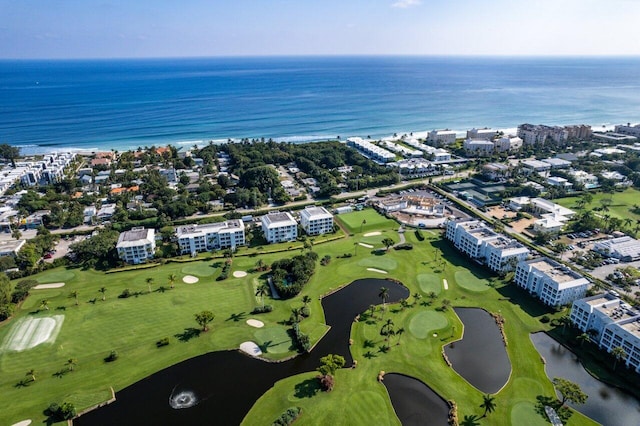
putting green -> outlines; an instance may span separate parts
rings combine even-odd
[[[256,342],[263,352],[276,353],[286,353],[292,345],[292,342],[287,332],[286,328],[278,326],[272,326],[257,330],[254,334]]]
[[[414,315],[409,322],[409,332],[415,337],[419,339],[426,339],[433,331],[441,329],[448,325],[448,320],[443,314],[433,311],[423,310]]]
[[[375,256],[366,258],[359,261],[358,264],[359,266],[368,267],[386,270],[392,270],[396,269],[398,265],[397,261],[391,258],[384,257],[384,255],[380,256]]]
[[[468,270],[459,270],[455,272],[455,280],[458,285],[468,290],[476,292],[480,292],[488,290],[490,288],[487,284],[487,281],[476,277]]]
[[[535,405],[531,402],[523,401],[515,404],[511,409],[511,424],[516,425],[539,426],[548,426],[549,422],[540,414],[536,412]]]
[[[36,278],[37,283],[48,283],[67,282],[71,280],[76,277],[75,272],[70,270],[66,270],[62,269],[44,273]]]
[[[435,292],[435,294],[439,294],[442,290],[443,285],[441,277],[435,274],[431,273],[422,273],[424,274],[419,274],[416,278],[421,290],[425,293]]]
[[[180,270],[185,274],[190,275],[194,275],[200,277],[210,277],[216,273],[216,269],[208,262],[195,262],[185,266]]]
[[[391,412],[386,415],[381,415],[381,409],[387,405],[382,396],[372,391],[360,391],[351,393],[344,407],[349,407],[349,424],[371,425],[369,424],[384,425],[392,424],[389,419],[395,418]]]
[[[360,238],[359,242],[370,244],[376,246],[383,246],[382,244],[382,240],[387,237],[384,235],[377,235],[379,236],[374,236],[364,237]]]

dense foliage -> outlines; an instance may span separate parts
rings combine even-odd
[[[292,424],[297,418],[300,414],[301,410],[299,407],[289,407],[285,412],[281,414],[279,418],[275,420],[272,424],[272,426],[287,426]]]
[[[82,241],[75,243],[70,246],[70,250],[74,253],[76,262],[88,267],[105,268],[117,262],[117,252],[115,246],[117,242],[119,235],[117,231],[106,228],[102,228],[95,235]]]
[[[315,271],[315,267],[318,256],[315,252],[310,251],[288,259],[282,259],[275,262],[271,265],[273,283],[279,295],[285,299],[290,298],[298,294],[309,280]]]

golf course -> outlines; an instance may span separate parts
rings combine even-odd
[[[268,265],[279,259],[295,256],[305,250],[301,242],[277,244],[254,249],[242,248],[232,257],[229,279],[218,281],[226,260],[219,255],[200,255],[196,259],[180,258],[153,267],[109,272],[71,268],[57,268],[29,278],[41,284],[61,283],[65,285],[33,290],[11,318],[0,325],[0,424],[10,425],[30,418],[34,424],[46,422],[45,409],[52,403],[71,402],[79,412],[109,400],[113,394],[169,366],[206,353],[238,349],[244,342],[254,342],[268,361],[284,360],[296,354],[288,329],[292,310],[308,304],[310,315],[298,324],[314,346],[328,331],[320,298],[360,278],[381,278],[397,280],[408,288],[410,296],[402,303],[384,304],[384,300],[362,313],[351,329],[351,354],[358,367],[338,369],[332,392],[321,392],[313,379],[319,373],[312,371],[280,380],[255,403],[242,422],[247,425],[270,424],[290,407],[301,407],[296,425],[332,424],[341,425],[400,424],[385,388],[377,379],[381,371],[414,377],[457,406],[457,418],[476,416],[480,425],[544,425],[549,423],[536,407],[538,397],[555,397],[554,388],[545,373],[545,366],[530,339],[530,333],[546,330],[551,326],[540,321],[543,316],[558,318],[567,312],[555,312],[459,254],[438,231],[405,232],[406,241],[414,246],[411,250],[386,249],[381,241],[387,237],[398,243],[398,224],[368,209],[336,217],[348,234],[339,232],[336,239],[316,238],[311,248],[320,258],[331,256],[325,265],[317,264],[315,273],[299,295],[289,300],[275,300],[256,291],[266,281],[269,273],[255,270],[259,259]],[[483,418],[483,393],[469,384],[442,357],[442,347],[461,338],[465,330],[453,307],[478,307],[502,317],[511,373],[506,383],[494,396],[495,408]],[[209,310],[216,315],[205,332],[195,319],[195,314]],[[388,319],[402,332],[386,339],[379,332]],[[575,411],[567,425],[597,424]],[[252,315],[251,311],[265,304],[273,306],[272,312]],[[115,351],[117,359],[108,359]]]

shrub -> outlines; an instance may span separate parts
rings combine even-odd
[[[165,337],[156,342],[156,345],[158,348],[163,347],[169,345],[170,342],[168,337]]]
[[[131,291],[127,288],[125,288],[122,292],[118,297],[118,298],[122,298],[124,299],[128,298],[133,295],[132,294]]]
[[[265,313],[271,312],[273,309],[272,305],[265,305],[263,306],[258,306],[253,309],[252,314],[256,314]]]
[[[353,256],[353,254],[351,253],[346,253],[341,256],[343,258],[349,258]]]
[[[298,323],[294,323],[291,330],[292,330],[294,345],[297,345],[298,351],[303,352],[308,352],[311,347],[309,337],[300,330]]]
[[[11,295],[11,301],[16,304],[24,300],[29,294],[30,289],[37,285],[37,281],[32,279],[25,279],[27,280],[22,280],[17,283],[15,288]]]
[[[287,426],[292,424],[297,418],[300,414],[302,410],[298,407],[289,407],[285,412],[281,414],[279,418],[275,420],[272,424],[272,426]]]
[[[58,421],[69,420],[75,417],[77,413],[74,405],[68,402],[64,402],[60,405],[54,402],[55,403],[51,403],[45,411],[45,414],[52,418],[53,420]]]
[[[540,318],[540,322],[545,323],[545,324],[550,322],[550,320],[549,316],[545,315]]]
[[[411,250],[413,249],[413,245],[409,243],[405,243],[397,245],[395,247],[396,250]]]
[[[106,363],[107,362],[112,362],[118,359],[119,356],[116,350],[112,350],[108,356],[104,359]]]
[[[424,241],[424,236],[421,230],[417,229],[415,232],[415,235],[418,241]]]

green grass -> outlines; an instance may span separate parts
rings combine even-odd
[[[53,283],[62,282],[66,283],[73,280],[76,276],[76,273],[72,270],[67,270],[58,268],[58,269],[47,271],[37,276],[36,279],[39,283]]]
[[[593,193],[593,201],[582,209],[592,209],[595,207],[603,205],[602,200],[609,200],[610,196],[612,201],[608,208],[609,212],[599,212],[608,214],[612,217],[616,217],[620,219],[632,218],[634,221],[633,227],[636,220],[640,220],[640,215],[633,212],[631,208],[635,205],[640,205],[640,191],[633,188],[628,188],[621,192],[614,192],[613,194],[601,193]],[[563,206],[578,211],[582,211],[578,208],[577,203],[580,197],[568,197],[552,200]]]
[[[382,312],[378,309],[375,320],[355,322],[352,329],[352,353],[359,367],[338,371],[334,392],[303,395],[300,390],[313,388],[315,371],[282,380],[260,398],[243,421],[248,425],[269,423],[292,405],[303,407],[303,413],[296,425],[334,424],[339,425],[399,424],[385,388],[375,380],[379,370],[406,374],[425,382],[444,398],[457,401],[460,419],[466,414],[481,414],[482,395],[443,362],[441,347],[462,334],[462,326],[451,308],[442,313],[434,310],[445,296],[455,306],[483,307],[504,317],[512,372],[509,382],[496,396],[497,408],[486,421],[500,426],[511,424],[515,403],[534,403],[537,395],[553,396],[554,392],[539,356],[529,338],[529,333],[545,329],[538,319],[543,315],[558,316],[511,286],[487,286],[489,274],[458,255],[438,233],[425,233],[425,240],[419,243],[412,232],[405,235],[414,246],[412,251],[390,251],[380,257],[361,247],[352,258],[338,258],[345,253],[354,254],[359,235],[313,246],[320,258],[327,254],[333,256],[328,266],[320,266],[299,297],[283,301],[265,300],[275,308],[271,313],[254,316],[265,323],[265,329],[255,329],[245,323],[254,307],[261,303],[255,296],[255,286],[265,279],[258,273],[249,273],[247,277],[216,281],[215,275],[203,276],[195,286],[182,283],[183,269],[207,271],[216,260],[205,260],[188,264],[170,263],[152,269],[106,274],[94,271],[55,269],[35,278],[49,282],[65,281],[58,278],[72,271],[75,275],[64,288],[35,291],[17,310],[15,318],[0,325],[0,343],[7,336],[17,319],[27,316],[65,315],[65,320],[56,342],[19,353],[9,352],[0,353],[0,424],[10,424],[30,417],[35,424],[44,422],[43,410],[52,402],[73,401],[80,410],[106,400],[111,386],[117,391],[163,368],[207,352],[238,348],[243,341],[254,341],[267,347],[266,357],[276,360],[291,356],[286,326],[276,325],[289,318],[291,309],[302,306],[302,295],[311,296],[311,316],[300,323],[301,328],[315,344],[327,331],[319,297],[358,278],[382,276],[365,270],[368,266],[389,270],[387,277],[399,280],[408,286],[411,294],[436,290],[444,277],[450,284],[449,290],[443,291],[431,306],[422,306],[423,298],[413,307],[404,310],[390,305],[383,316],[406,330],[397,346],[395,337],[390,353],[378,353]],[[282,257],[298,254],[299,249],[281,253],[233,257],[233,270],[250,271],[260,257],[268,264]],[[210,331],[189,339],[189,329],[198,327],[193,318],[195,313],[207,309],[217,314]],[[371,210],[349,214],[355,224],[377,220],[390,231],[396,224],[379,216],[371,220]],[[177,274],[176,288],[147,293],[146,278],[154,278],[154,289],[168,285],[168,275]],[[72,356],[79,361],[76,370],[59,378],[54,376]],[[37,370],[37,381],[24,388],[15,386],[31,368]],[[468,267],[473,271],[474,288],[456,284],[458,275],[467,278]],[[570,425],[593,425],[577,413],[571,419]],[[108,364],[103,360],[111,350],[117,350],[120,359]],[[126,299],[116,298],[126,287],[140,295]],[[431,261],[439,252],[448,262],[444,268]],[[37,311],[43,298],[49,299],[50,311]],[[170,339],[170,346],[157,348],[155,343],[166,336]],[[80,307],[68,295],[75,290],[80,294]],[[108,288],[106,302],[98,291],[101,286]],[[377,347],[365,348],[365,340],[373,340]],[[525,412],[519,405],[515,413]]]
[[[488,290],[489,288],[487,280],[480,279],[473,275],[474,274],[467,270],[459,270],[455,272],[455,283],[460,286],[468,290],[476,292],[480,292]]]
[[[392,229],[396,229],[399,227],[398,223],[379,214],[375,210],[368,208],[361,211],[357,211],[338,215],[335,216],[336,220],[340,221],[347,230],[351,233],[365,233]],[[364,220],[366,223],[362,224]]]
[[[220,269],[215,267],[209,262],[196,262],[185,265],[181,270],[182,273],[188,275],[193,275],[200,278],[205,277],[210,277],[217,273]]]

